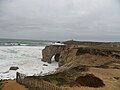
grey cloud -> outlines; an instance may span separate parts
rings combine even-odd
[[[16,38],[37,39],[41,39],[62,40],[69,39],[90,40],[98,40],[103,41],[101,40],[108,41],[119,41],[120,35],[120,24],[119,26],[120,20],[120,4],[119,0],[1,0],[0,3],[0,38],[5,38],[3,37],[10,38]]]

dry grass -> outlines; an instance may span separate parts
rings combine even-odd
[[[78,86],[80,87],[76,86],[70,87],[71,89],[69,90],[120,90],[120,69],[110,69],[96,68],[92,67],[88,69],[90,70],[86,73],[88,73],[93,74],[98,77],[102,80],[103,80],[103,81],[105,85],[105,86],[97,88],[84,86]]]

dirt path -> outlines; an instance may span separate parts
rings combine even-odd
[[[25,86],[19,84],[14,80],[10,80],[2,82],[4,83],[4,85],[2,89],[3,90],[27,90],[29,89],[25,88]]]

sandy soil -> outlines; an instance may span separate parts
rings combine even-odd
[[[90,70],[88,72],[92,74],[93,74],[101,79],[102,79],[105,84],[105,86],[103,87],[97,88],[83,87],[84,86],[78,87],[74,87],[70,90],[120,90],[120,69],[110,69],[96,68],[90,68]],[[115,80],[115,77],[119,77],[118,81],[116,78]]]
[[[24,86],[19,84],[14,80],[7,80],[9,81],[5,81],[3,82],[4,86],[3,86],[2,90],[30,90],[24,87]]]

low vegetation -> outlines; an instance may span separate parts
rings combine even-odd
[[[87,74],[88,68],[89,67],[78,66],[73,68],[72,68],[66,71],[60,72],[55,74],[43,76],[42,77],[40,76],[32,76],[28,78],[30,78],[39,79],[37,80],[42,80],[52,83],[56,84],[58,86],[71,86],[69,87],[78,86],[78,87],[81,86],[93,87],[96,88],[101,87],[105,85],[103,82],[103,81],[91,74]]]

